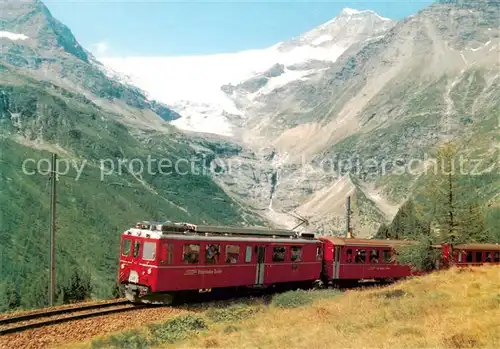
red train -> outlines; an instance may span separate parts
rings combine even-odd
[[[132,302],[157,303],[169,304],[175,299],[186,295],[215,290],[258,289],[275,288],[310,287],[317,283],[339,285],[349,285],[364,280],[385,281],[389,282],[417,274],[407,265],[397,263],[394,253],[396,246],[415,243],[411,241],[362,239],[334,237],[320,237],[288,230],[274,230],[262,228],[243,228],[216,226],[203,226],[186,223],[170,223],[140,222],[134,227],[122,233],[118,284],[127,298]],[[500,244],[495,244],[450,245],[434,246],[441,250],[441,257],[436,263],[437,268],[446,267],[452,263],[456,265],[480,265],[484,263],[500,263]]]

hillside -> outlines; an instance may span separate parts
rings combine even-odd
[[[69,29],[53,17],[43,3],[37,0],[9,0],[0,2],[0,240],[0,309],[41,306],[46,303],[48,293],[50,188],[46,173],[52,152],[57,154],[60,160],[57,190],[56,273],[59,298],[76,266],[77,272],[90,278],[94,297],[110,297],[116,273],[120,233],[138,220],[150,219],[242,225],[262,223],[258,216],[230,199],[210,178],[210,164],[221,154],[238,154],[239,146],[204,136],[187,137],[165,121],[177,118],[176,113],[163,104],[150,100],[136,87],[127,84],[95,60],[76,40]]]
[[[123,330],[81,343],[69,342],[63,338],[59,348],[121,348],[127,346],[147,348],[281,348],[285,347],[300,348],[312,347],[319,348],[451,348],[494,348],[500,340],[497,318],[500,314],[500,281],[498,277],[498,266],[470,269],[453,269],[413,279],[380,289],[354,290],[341,294],[332,290],[292,292],[274,296],[269,305],[259,300],[252,300],[234,305],[228,304],[203,309],[198,307],[183,309],[180,314],[166,314],[163,322],[156,320],[145,327],[132,325]],[[102,334],[110,332],[105,329]]]

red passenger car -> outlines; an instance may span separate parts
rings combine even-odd
[[[412,272],[410,266],[398,263],[394,257],[395,247],[405,245],[412,244],[412,241],[347,238],[328,236],[330,237],[320,237],[320,240],[324,242],[324,274],[327,282],[337,285],[348,285],[356,283],[361,280],[374,280],[378,281],[395,280],[406,277],[411,276]]]
[[[447,244],[443,246],[443,254],[448,263],[449,264],[453,264],[459,267],[470,266],[479,266],[485,264],[500,264],[500,244],[461,244],[452,246]]]
[[[122,243],[118,281],[128,299],[132,301],[170,303],[177,296],[192,292],[197,292],[215,289],[248,288],[264,288],[275,285],[288,286],[311,283],[320,279],[321,275],[323,254],[321,241],[314,239],[314,235],[301,235],[293,231],[256,228],[240,228],[171,223],[165,224],[142,222],[122,234]]]

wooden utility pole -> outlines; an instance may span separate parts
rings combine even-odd
[[[53,307],[54,303],[56,286],[55,271],[55,242],[56,220],[56,193],[57,171],[57,167],[56,163],[57,159],[57,155],[52,153],[51,172],[50,170],[52,183],[51,192],[51,220],[50,243],[50,276],[49,299],[49,305]]]
[[[346,237],[350,238],[351,236],[352,238],[351,224],[350,220],[351,216],[351,198],[352,197],[348,196],[346,202]]]

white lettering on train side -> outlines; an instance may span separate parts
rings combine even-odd
[[[190,269],[185,271],[184,275],[189,276],[189,275],[206,274],[213,274],[213,275],[222,273],[222,269]]]

